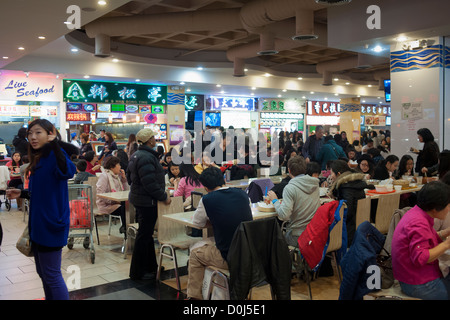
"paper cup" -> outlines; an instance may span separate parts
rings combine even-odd
[[[402,186],[400,185],[396,185],[394,187],[396,192],[397,191],[401,191],[402,190]]]

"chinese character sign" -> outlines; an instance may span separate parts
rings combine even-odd
[[[122,83],[78,80],[64,80],[63,84],[64,102],[77,102],[81,103],[85,102],[94,103],[127,104],[140,104],[145,105],[150,104],[167,105],[167,86],[130,83]]]

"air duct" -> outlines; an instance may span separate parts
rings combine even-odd
[[[244,59],[240,58],[235,58],[234,61],[234,71],[233,76],[236,77],[244,77],[245,75],[245,63]]]
[[[98,57],[105,58],[110,56],[110,38],[108,35],[102,34],[97,34],[95,37],[95,56]]]
[[[279,51],[275,49],[275,38],[273,34],[271,33],[262,33],[264,34],[260,34],[260,50],[256,53],[259,55],[273,55],[278,53]]]
[[[318,38],[314,31],[314,11],[310,10],[297,10],[295,15],[296,19],[296,32],[292,39],[295,40],[313,40]]]

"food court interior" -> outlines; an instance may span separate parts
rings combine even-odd
[[[369,131],[389,133],[389,152],[400,157],[410,152],[410,148],[422,149],[416,133],[420,128],[430,128],[441,151],[450,147],[450,100],[445,93],[448,86],[448,47],[450,24],[447,16],[450,6],[448,1],[330,0],[104,0],[46,0],[45,6],[34,0],[3,0],[0,23],[4,31],[0,36],[0,133],[3,162],[14,149],[13,140],[19,129],[37,118],[49,119],[68,142],[72,134],[111,132],[119,146],[124,147],[130,134],[146,127],[156,131],[158,144],[166,151],[182,142],[184,129],[194,131],[194,126],[243,128],[255,137],[262,131],[268,136],[281,132],[300,132],[304,142],[319,124],[324,126],[326,134],[346,133],[350,144]],[[86,250],[80,242],[63,249],[62,266],[64,278],[73,285],[69,290],[71,299],[181,300],[186,298],[188,249],[177,250],[181,287],[178,291],[172,260],[164,259],[161,280],[135,281],[129,279],[132,244],[125,245],[119,222],[102,217],[97,221],[98,231],[93,232],[94,264],[91,250]],[[24,300],[43,299],[44,292],[32,258],[25,257],[16,250],[15,244],[28,219],[25,209],[19,210],[14,199],[8,211],[1,193],[0,217],[4,234],[0,254],[0,300]],[[311,282],[313,300],[338,300],[340,278],[335,274],[331,276],[319,276]],[[303,278],[292,277],[291,300],[309,300],[308,287]],[[262,284],[252,290],[252,300],[271,300],[269,284]],[[79,282],[72,278],[74,265],[82,270]],[[94,142],[96,152],[101,153],[102,143]],[[155,245],[159,256],[159,242],[155,233]]]

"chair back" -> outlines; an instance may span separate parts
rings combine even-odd
[[[98,181],[98,177],[96,176],[94,177],[89,177],[87,181],[84,182],[84,184],[87,184],[91,186],[92,192],[92,196],[91,203],[93,207],[93,210],[94,214],[98,212],[98,210],[96,200],[97,189],[96,185]]]
[[[186,234],[185,227],[181,224],[170,221],[166,219],[162,219],[162,215],[163,216],[167,214],[184,212],[183,201],[183,196],[177,197],[171,197],[171,203],[167,205],[164,202],[158,201],[157,207],[158,213],[158,242],[162,243],[170,241],[180,236]]]
[[[193,211],[197,209],[198,205],[198,204],[200,200],[204,194],[205,193],[205,189],[203,188],[195,188],[194,191],[191,192],[191,210]]]
[[[365,221],[369,221],[370,223],[371,202],[371,198],[370,197],[366,197],[366,198],[359,199],[357,203],[356,218],[356,230],[360,224]]]
[[[344,215],[344,211],[347,206],[344,202],[339,211],[340,220],[333,228],[329,235],[329,242],[326,253],[332,252],[341,249],[342,243],[343,221]]]
[[[389,194],[383,195],[379,197],[378,203],[375,220],[375,227],[383,234],[388,234],[391,219],[396,209],[399,209],[400,197],[400,193],[393,193]]]

